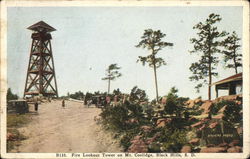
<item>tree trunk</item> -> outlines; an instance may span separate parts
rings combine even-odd
[[[209,77],[208,90],[208,100],[211,100],[211,86],[212,80],[211,67],[211,57],[210,48],[209,50]]]
[[[211,100],[211,81],[212,81],[212,77],[211,77],[211,70],[209,70],[208,100]],[[210,64],[211,65],[211,64]],[[210,66],[211,67],[211,66]]]
[[[158,104],[158,91],[157,78],[156,67],[154,63],[154,74],[155,80],[156,94],[156,100]]]
[[[236,59],[235,48],[234,51],[234,55],[233,59],[235,67],[235,72],[237,75],[237,68]]]
[[[108,84],[108,95],[110,91],[110,79],[109,77]]]

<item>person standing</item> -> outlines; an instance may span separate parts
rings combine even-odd
[[[38,110],[38,102],[36,101],[34,105],[36,113]]]
[[[62,106],[64,109],[65,105],[65,100],[63,98],[62,102]]]

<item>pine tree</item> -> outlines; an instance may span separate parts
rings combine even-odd
[[[157,78],[157,74],[156,69],[162,66],[162,65],[166,65],[166,62],[161,58],[156,56],[159,51],[168,46],[173,46],[173,43],[165,42],[161,40],[167,35],[165,34],[163,34],[160,30],[154,31],[151,29],[147,29],[146,31],[145,29],[143,36],[140,38],[142,39],[136,47],[140,47],[145,48],[150,51],[150,54],[148,56],[142,57],[144,56],[139,56],[139,58],[136,62],[141,61],[144,66],[146,62],[147,63],[149,64],[149,67],[152,67],[154,71],[154,75],[156,92],[156,99],[158,103],[158,89]]]
[[[120,72],[117,71],[122,67],[118,67],[117,64],[111,64],[106,70],[106,77],[102,78],[102,80],[108,80],[108,95],[110,91],[110,84],[111,80],[114,80],[122,75]]]
[[[218,57],[216,57],[216,53],[221,53],[220,46],[222,46],[222,37],[226,36],[227,34],[225,31],[219,32],[216,26],[215,25],[216,23],[221,21],[221,17],[218,15],[213,13],[209,15],[208,20],[207,18],[205,22],[200,22],[193,27],[193,29],[197,29],[198,30],[197,34],[198,38],[193,38],[190,40],[194,47],[192,51],[189,52],[192,53],[190,54],[195,53],[201,54],[200,58],[198,62],[192,63],[189,69],[193,74],[190,78],[191,81],[202,81],[201,83],[197,84],[196,88],[199,93],[199,88],[203,86],[204,84],[208,84],[208,98],[210,101],[211,97],[211,88],[212,78],[213,76],[217,76],[219,74],[215,71],[218,63]]]
[[[15,100],[19,98],[18,95],[12,93],[11,88],[8,88],[6,97],[8,102],[10,100]]]
[[[238,68],[241,67],[242,67],[242,54],[236,52],[239,50],[240,46],[239,44],[240,38],[238,38],[238,36],[235,31],[233,33],[226,38],[223,42],[225,49],[222,53],[224,54],[224,59],[223,59],[225,63],[225,67],[228,68],[234,68],[236,75],[238,72]]]

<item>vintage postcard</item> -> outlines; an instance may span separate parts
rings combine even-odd
[[[170,1],[165,0],[153,1],[69,1],[2,0],[1,5],[1,105],[1,158],[81,158],[85,159],[98,158],[139,158],[248,158],[250,154],[249,120],[249,65],[249,3],[245,1]]]

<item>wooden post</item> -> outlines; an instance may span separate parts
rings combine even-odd
[[[215,88],[216,92],[216,98],[218,98],[218,88],[216,84]]]

